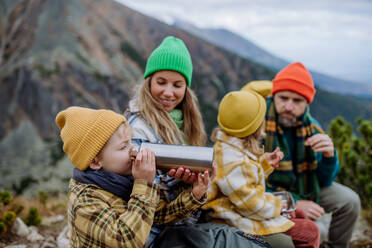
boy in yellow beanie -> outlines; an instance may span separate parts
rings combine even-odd
[[[264,154],[259,144],[262,133],[266,107],[264,98],[256,92],[248,91],[229,92],[222,100],[219,107],[218,120],[219,127],[215,129],[212,135],[212,140],[214,141],[215,157],[217,164],[217,174],[209,190],[208,197],[208,203],[202,208],[208,211],[212,221],[224,223],[237,228],[247,233],[259,235],[273,247],[295,247],[297,241],[293,242],[291,230],[295,223],[280,214],[283,207],[280,199],[272,194],[265,192],[265,179],[274,169],[282,158],[284,154],[278,149],[269,154]],[[319,240],[319,232],[315,224],[307,227],[315,229],[315,240]],[[314,246],[301,246],[305,248]],[[303,227],[302,222],[299,228]]]
[[[70,247],[144,247],[152,225],[156,224],[175,223],[191,214],[205,202],[209,179],[200,177],[193,185],[192,191],[184,191],[174,200],[168,203],[160,199],[158,191],[158,185],[153,184],[155,173],[155,158],[154,153],[147,149],[138,153],[133,163],[131,157],[131,129],[124,116],[109,110],[97,110],[80,107],[70,107],[56,115],[56,122],[61,131],[60,135],[64,144],[63,149],[75,167],[69,187],[68,220],[70,231]]]

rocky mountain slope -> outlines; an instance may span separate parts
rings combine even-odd
[[[34,194],[40,189],[55,192],[67,189],[67,183],[71,174],[72,166],[62,151],[57,127],[54,120],[59,111],[71,105],[77,105],[95,108],[108,108],[120,113],[124,111],[135,87],[141,83],[146,60],[150,53],[161,41],[167,35],[177,36],[184,40],[190,51],[193,61],[194,69],[192,88],[196,91],[208,132],[216,125],[217,106],[220,100],[227,92],[239,89],[249,80],[272,79],[275,74],[271,69],[228,51],[174,26],[170,26],[132,10],[114,1],[105,0],[3,0],[0,3],[0,113],[2,118],[0,124],[0,188],[11,189],[20,194]],[[337,115],[342,115],[342,109],[338,108],[329,114],[323,124]],[[315,100],[314,106],[327,95]],[[372,112],[362,106],[367,114]],[[346,99],[344,103],[351,102]]]
[[[209,130],[216,125],[216,113],[219,101],[226,92],[240,88],[244,82],[256,79],[267,79],[273,77],[273,71],[208,43],[186,32],[143,15],[113,1],[101,0],[6,0],[1,2],[0,35],[0,111],[2,118],[0,125],[0,173],[2,177],[0,188],[7,188],[11,187],[19,193],[30,193],[41,187],[53,191],[57,191],[64,187],[71,173],[71,167],[61,151],[61,145],[54,119],[59,111],[71,105],[78,105],[96,108],[109,108],[122,113],[134,88],[143,81],[142,77],[146,60],[150,53],[166,35],[172,35],[182,38],[187,45],[193,58],[194,70],[192,87],[196,90],[205,119]]]

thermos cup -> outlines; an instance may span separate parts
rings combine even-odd
[[[155,153],[156,163],[157,168],[163,169],[167,169],[178,168],[179,166],[183,166],[193,171],[197,171],[201,172],[207,170],[212,171],[212,165],[214,157],[214,152],[213,148],[196,146],[176,145],[160,144],[148,143],[144,142],[139,146],[134,145],[133,149],[138,152],[147,148],[148,148]]]
[[[275,192],[271,193],[273,194],[281,199],[282,205],[287,206],[281,210],[281,214],[286,217],[290,219],[291,218],[289,213],[295,211],[296,209],[296,205],[294,200],[290,192],[286,191],[277,191],[279,192]]]

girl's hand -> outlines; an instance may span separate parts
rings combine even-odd
[[[264,155],[263,155],[267,160],[272,167],[277,168],[279,166],[279,162],[284,158],[284,156],[283,152],[281,152],[279,147],[277,147],[273,152],[269,153],[264,153]]]
[[[209,186],[213,180],[216,174],[216,164],[213,160],[212,171],[211,176],[208,170],[205,170],[204,173],[198,173],[197,178],[197,179],[193,184],[193,188],[192,192],[196,199],[199,200],[202,198],[207,191]]]
[[[186,168],[186,169],[182,166],[181,166],[176,169],[171,169],[168,173],[168,175],[177,179],[181,179],[183,181],[187,183],[191,183],[196,181],[197,179],[197,174],[194,172],[190,171],[190,169]]]
[[[132,167],[132,174],[135,179],[143,179],[147,181],[149,183],[153,183],[155,176],[156,169],[155,162],[155,154],[148,148],[147,148],[142,151],[138,153]]]

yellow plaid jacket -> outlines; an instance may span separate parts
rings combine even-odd
[[[243,148],[242,139],[230,136],[219,130],[216,136],[217,140],[214,146],[217,165],[217,174],[208,191],[208,197],[207,204],[202,208],[205,210],[212,210],[210,214],[214,222],[224,223],[251,234],[265,235],[284,232],[290,229],[295,223],[280,215],[282,205],[280,199],[272,194],[265,191],[265,179],[273,170],[269,163],[264,159],[259,160],[256,156]]]
[[[150,185],[144,180],[135,179],[130,200],[127,202],[109,192],[102,189],[96,185],[79,183],[71,178],[69,186],[68,221],[70,232],[70,247],[143,247],[153,224],[175,223],[183,219],[192,213],[202,205],[206,201],[206,197],[201,199],[200,201],[196,200],[190,191],[184,191],[173,201],[168,203],[160,199],[157,185]]]

